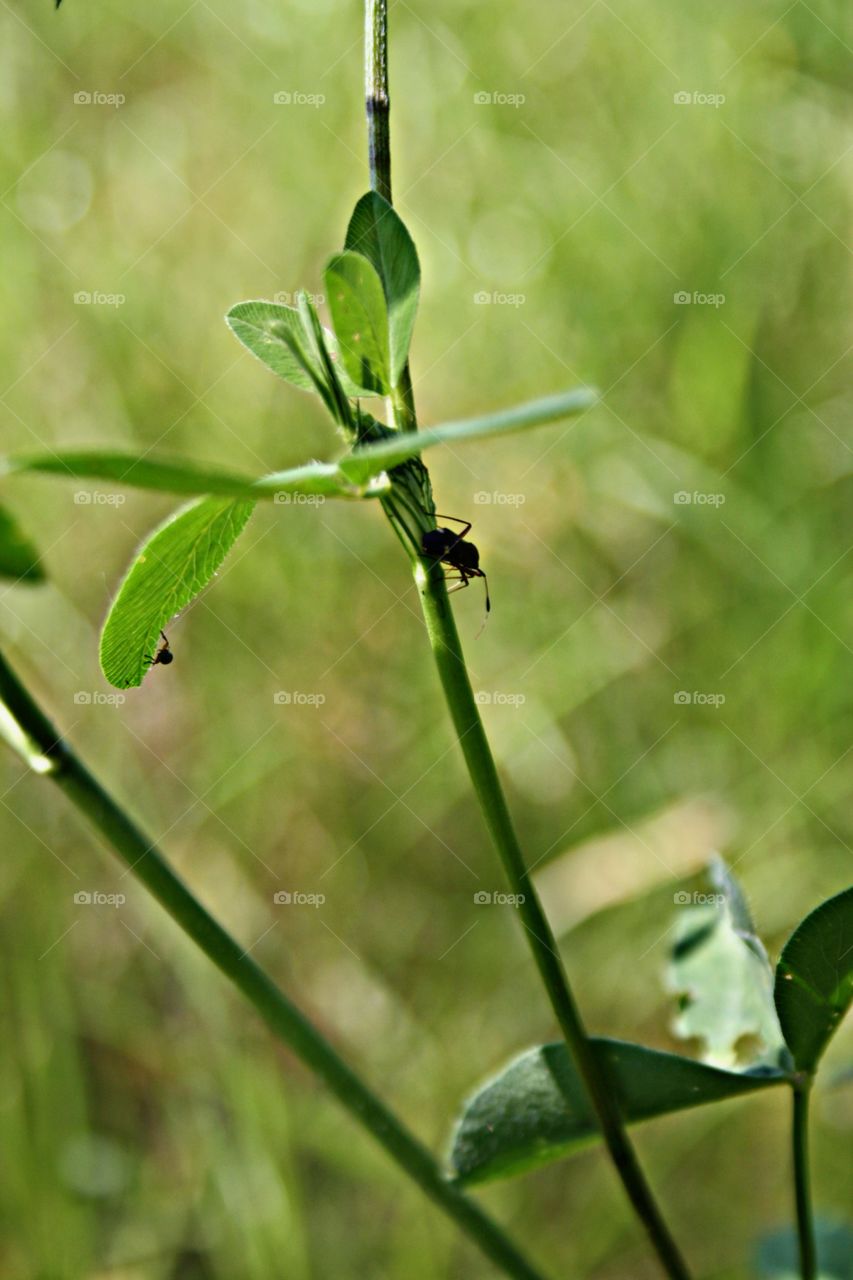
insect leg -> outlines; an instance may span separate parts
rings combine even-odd
[[[445,574],[445,582],[452,582],[455,584],[448,589],[448,594],[465,588],[470,586],[471,576],[463,571],[461,569],[457,575]]]

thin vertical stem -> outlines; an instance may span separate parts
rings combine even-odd
[[[371,187],[391,203],[392,199],[390,145],[390,100],[388,83],[387,34],[387,0],[365,0],[365,100],[368,128],[368,144]]]
[[[273,1032],[308,1067],[319,1076],[353,1118],[371,1134],[405,1173],[457,1224],[504,1273],[518,1280],[543,1280],[542,1276],[480,1207],[448,1181],[432,1155],[360,1078],[282,990],[194,896],[150,839],[92,775],[42,711],[0,653],[0,732],[36,773],[51,778],[103,836],[132,873],[231,982],[244,994]]]
[[[387,0],[365,0],[365,99],[368,134],[368,155],[371,188],[390,203],[392,199],[390,137],[390,99],[388,73]],[[417,430],[417,423],[410,369],[408,361],[402,372],[399,385],[392,394],[392,410],[396,426],[403,431]]]
[[[793,1084],[793,1112],[792,1135],[796,1210],[801,1280],[816,1280],[818,1269],[810,1185],[808,1138],[808,1122],[811,1078],[806,1077]]]
[[[441,567],[414,556],[414,570],[438,674],[485,823],[518,902],[525,935],[554,1012],[592,1104],[605,1143],[628,1196],[670,1280],[691,1280],[689,1271],[659,1209],[629,1139],[603,1063],[597,1059],[569,984],[557,945],[525,863],[470,682]],[[391,177],[387,34],[387,12],[384,0],[365,0],[365,53],[370,174],[372,187],[391,201]],[[417,429],[414,399],[407,368],[400,395],[390,400],[394,424],[400,430]]]

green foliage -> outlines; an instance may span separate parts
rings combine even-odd
[[[201,467],[191,461],[159,459],[149,454],[144,455],[96,450],[75,450],[46,454],[16,456],[6,460],[3,469],[5,473],[40,473],[66,478],[109,481],[119,485],[148,490],[188,494],[212,494],[236,497],[250,497],[253,481],[222,470]]]
[[[300,316],[296,308],[262,300],[251,300],[234,305],[226,315],[226,322],[241,342],[253,355],[281,378],[302,390],[316,391],[316,379],[321,378],[321,371],[316,362],[310,371],[306,367],[307,356],[297,354],[297,345],[304,342],[304,333]],[[334,342],[334,335],[328,334],[330,342]]]
[[[349,498],[376,496],[388,487],[380,469],[363,483],[350,481],[337,464],[317,462],[269,474],[256,480],[198,466],[186,459],[158,459],[149,454],[144,456],[90,450],[12,458],[5,462],[5,471],[40,473],[83,479],[105,480],[123,486],[158,492],[198,495],[208,494],[253,500],[275,500],[280,494],[299,494]]]
[[[279,493],[298,493],[349,498],[378,496],[388,488],[386,471],[420,454],[425,448],[506,434],[558,421],[584,411],[595,403],[595,391],[582,388],[467,420],[443,424],[407,435],[387,434],[381,441],[362,446],[333,463],[314,462],[267,475],[254,480],[218,470],[201,468],[187,459],[168,460],[132,454],[90,450],[17,457],[5,461],[4,469],[9,474],[30,472],[77,478],[106,480],[126,486],[162,492],[221,495],[254,500],[274,500]]]
[[[376,270],[362,254],[346,251],[332,257],[323,273],[329,305],[343,365],[352,382],[376,394],[388,394],[392,386],[390,361],[388,313],[382,283]]]
[[[579,388],[571,391],[531,401],[521,405],[465,420],[425,428],[417,432],[389,436],[381,442],[363,447],[341,461],[341,471],[354,483],[363,483],[386,468],[391,468],[419,454],[423,449],[445,443],[449,444],[511,433],[558,421],[586,411],[596,403],[597,393],[591,388]]]
[[[537,59],[548,88],[516,112],[468,107],[478,130],[432,169],[428,135],[459,138],[462,96],[445,90],[456,60],[434,40],[400,82],[426,100],[399,177],[420,176],[410,206],[428,221],[431,298],[421,342],[436,355],[474,322],[432,383],[431,418],[475,406],[477,382],[491,398],[537,396],[565,363],[606,380],[608,408],[545,459],[517,440],[486,460],[482,483],[524,492],[523,511],[468,510],[465,472],[448,474],[454,510],[476,515],[490,574],[513,581],[480,657],[500,672],[536,661],[525,716],[554,750],[567,725],[584,778],[608,805],[570,807],[571,843],[600,835],[615,847],[648,814],[673,812],[702,790],[718,841],[721,810],[737,823],[751,886],[780,919],[796,919],[814,889],[814,867],[833,890],[848,882],[849,811],[839,759],[849,740],[844,529],[850,498],[850,457],[842,439],[846,199],[838,158],[845,146],[838,93],[846,78],[838,9],[789,11],[770,32],[751,8],[672,11],[658,1],[636,9],[633,34],[613,20],[583,20],[576,48],[554,47],[551,15],[528,13],[517,41],[497,37],[515,19],[510,9],[452,11],[455,51],[481,47],[509,86]],[[157,355],[197,390],[232,359],[210,323],[208,294],[228,298],[288,244],[312,244],[341,175],[341,152],[320,146],[300,111],[277,113],[291,170],[317,179],[282,202],[280,167],[257,147],[217,190],[216,210],[234,231],[211,244],[209,210],[199,203],[149,252],[171,215],[140,154],[110,147],[110,166],[102,166],[107,119],[72,107],[64,69],[20,23],[8,30],[20,128],[5,160],[12,218],[3,293],[9,333],[4,387],[24,372],[21,354],[51,351],[49,362],[16,388],[6,438],[19,451],[63,395],[47,436],[61,452],[93,424],[139,456],[173,420]],[[192,183],[202,160],[213,178],[235,160],[234,103],[254,139],[270,125],[269,94],[256,92],[259,54],[273,67],[289,33],[284,16],[229,47],[226,93],[221,23],[208,11],[171,29],[152,8],[121,67],[162,39],[132,73],[147,119],[172,119],[186,146],[157,130],[148,141]],[[387,928],[387,901],[428,903],[437,886],[426,834],[393,833],[399,856],[380,895],[329,897],[326,920],[360,954],[362,934],[383,942],[370,976],[406,999],[386,1038],[369,1016],[352,1025],[360,1055],[393,1072],[406,1018],[435,1009],[409,929]],[[359,635],[375,622],[369,578],[361,591],[305,554],[279,554],[279,530],[241,570],[244,635],[273,667],[284,629],[295,663],[314,661],[319,617],[351,609]],[[493,1062],[520,1031],[530,1044],[538,1034],[518,971],[503,971],[482,926],[452,956],[469,998],[443,1010],[441,1068],[424,1075],[431,1113],[448,1108],[472,1048]],[[312,800],[332,844],[349,847],[353,816],[348,774],[316,770],[326,731],[298,725],[304,774],[261,815],[256,790],[281,763],[260,749],[235,769],[229,825],[271,848]],[[235,645],[228,690],[204,651],[194,655],[191,681],[170,681],[176,721],[209,720],[182,762],[207,781],[234,765],[234,742],[254,742],[257,717],[243,691],[256,673],[254,657]],[[90,999],[61,1002],[46,1030],[135,1059],[137,1042],[160,1079],[175,1071],[159,1032],[176,990],[141,949],[125,983],[134,1018],[126,1027]],[[268,394],[243,360],[172,439],[218,441],[224,466],[239,472],[288,433],[288,396]],[[442,1230],[423,1231],[436,1255],[413,1262],[420,1205],[401,1211],[397,1235],[361,1220],[375,1252],[366,1262],[322,1217],[334,1138],[303,1172],[320,1271],[444,1274]],[[243,1015],[223,1008],[214,1044],[192,1064],[189,1099],[167,1139],[160,1090],[121,1117],[141,1170],[158,1151],[195,1150],[209,1110],[191,1098],[222,1097],[216,1063],[245,1032]],[[75,162],[96,174],[99,197],[71,233],[34,236],[19,179],[72,123]],[[589,1011],[630,1032],[650,1015],[617,928],[605,919],[572,941]],[[386,662],[340,663],[323,687],[341,708],[340,735],[359,732],[363,705],[384,705],[390,722],[433,693],[429,675],[388,645]],[[32,485],[39,538],[56,566],[75,565],[73,602],[91,615],[100,609],[103,512],[68,510]],[[745,1174],[727,1134],[711,1124],[697,1137],[692,1166],[751,1194],[730,1196],[732,1238],[788,1209],[776,1179]],[[140,1205],[165,1270],[183,1266],[172,1211],[195,1172],[167,1158],[151,1165],[153,1187],[113,1205],[118,1237]],[[604,1197],[587,1196],[570,1273],[619,1271],[623,1228]],[[544,796],[559,794],[560,766],[551,754],[520,769],[516,742],[503,755],[530,839],[547,834]],[[27,1186],[9,1226],[24,1239],[59,1157],[55,1141],[29,1147],[25,1123],[8,1164]],[[87,280],[116,281],[139,253],[122,319],[73,308],[55,250]],[[67,966],[71,992],[104,952],[100,928],[37,959],[63,928],[61,920],[32,954],[32,997],[48,967]],[[72,5],[73,68],[97,84],[109,16]],[[418,811],[436,832],[465,823],[456,779],[435,768],[420,787]],[[727,105],[719,111],[670,107],[659,58],[698,87],[726,72]],[[678,728],[645,756],[674,719],[664,663],[691,687],[727,690],[726,712],[680,709]],[[823,1200],[850,1199],[834,1120],[818,1105]],[[775,1108],[741,1109],[743,1144],[765,1168],[778,1157]],[[217,1236],[222,1207],[198,1202],[198,1234],[218,1244],[197,1264],[223,1276],[263,1262],[224,1255]],[[563,1258],[565,1224],[548,1199],[527,1198],[525,1218],[544,1251]],[[315,6],[309,83],[319,84],[340,33],[340,12]],[[719,1218],[711,1212],[691,1219],[690,1250],[700,1275],[720,1268]],[[135,795],[147,757],[119,728],[110,774]],[[241,1244],[277,1241],[282,1215],[249,1216],[239,1204],[227,1220]],[[312,1092],[295,1082],[296,1151],[320,1150]],[[526,290],[527,308],[471,308],[467,285]],[[672,288],[726,288],[723,307],[672,307]],[[436,760],[436,731],[412,733],[406,754],[419,775]],[[609,76],[641,107],[627,114],[593,110]],[[37,660],[32,594],[18,592],[22,617],[7,620]],[[6,912],[38,933],[41,893],[22,904],[9,881]],[[322,118],[343,139],[352,127],[345,95],[330,95]],[[441,894],[447,945],[470,923],[452,892]],[[184,783],[162,771],[147,804],[182,805]],[[657,1169],[684,1162],[678,1125],[661,1132]],[[376,771],[398,767],[399,735],[375,735]],[[725,494],[725,507],[671,505],[679,489]],[[64,617],[38,631],[75,667]],[[44,852],[10,814],[6,839],[36,859]],[[366,530],[370,567],[391,582],[395,566]],[[123,1073],[111,1072],[104,1098],[112,1116],[122,1105]],[[311,1003],[324,1008],[323,966],[307,967]],[[76,860],[80,844],[57,823],[51,844]],[[400,36],[414,47],[421,29],[413,12],[400,14]],[[63,665],[48,659],[57,697],[72,694]],[[126,1263],[93,1249],[88,1271]],[[258,1046],[253,1061],[276,1078],[275,1057]],[[585,120],[584,137],[566,142],[564,121]],[[356,1143],[338,1141],[341,1165],[360,1158]],[[299,1194],[288,1187],[294,1231],[301,1229]],[[594,210],[576,173],[605,195]],[[79,321],[73,338],[53,347],[61,324]],[[799,206],[765,166],[808,197]],[[260,1124],[252,1164],[269,1158]],[[472,1023],[468,999],[489,1015]],[[333,1221],[349,1217],[343,1191]],[[358,1184],[383,1181],[370,1165]],[[40,110],[25,100],[38,82]],[[218,427],[239,422],[239,441]],[[50,1275],[64,1264],[39,1256]]]
[[[380,278],[387,306],[390,358],[390,378],[393,387],[398,385],[407,360],[418,303],[420,284],[420,268],[417,253],[410,234],[394,208],[378,192],[370,191],[359,200],[352,214],[346,235],[345,247],[366,257],[372,264]]]
[[[564,1042],[528,1050],[477,1091],[467,1103],[452,1137],[451,1164],[459,1181],[468,1184],[514,1175],[563,1157],[600,1135],[584,1088]],[[749,1093],[785,1082],[786,1074],[767,1070],[745,1073],[730,1072],[636,1044],[601,1038],[592,1041],[628,1124]]]
[[[103,674],[116,688],[139,686],[146,672],[145,657],[154,653],[161,629],[209,583],[247,522],[254,508],[253,502],[234,502],[216,498],[207,498],[191,504],[170,516],[151,536],[139,551],[112,604],[101,635],[100,658]]]
[[[681,1038],[699,1040],[704,1060],[725,1068],[758,1063],[785,1066],[784,1043],[773,1004],[773,976],[767,955],[755,932],[743,894],[733,876],[721,861],[714,862],[710,874],[710,891],[701,897],[712,900],[681,909],[676,926],[676,935],[666,976],[668,988],[680,996],[680,1009],[672,1030]]]
[[[45,575],[40,563],[40,555],[35,545],[22,529],[15,518],[4,507],[0,507],[0,577],[11,579],[16,582],[34,584],[44,581]]]
[[[822,1054],[853,1000],[853,887],[824,902],[803,920],[785,944],[776,970],[775,1001],[781,1027],[797,1069],[813,1073]]]

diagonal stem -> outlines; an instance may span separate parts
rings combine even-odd
[[[558,1022],[589,1096],[606,1146],[633,1207],[643,1223],[664,1270],[671,1280],[690,1280],[690,1274],[658,1206],[628,1136],[603,1063],[598,1060],[573,995],[555,939],[526,866],[470,682],[441,567],[415,553],[412,558],[427,629],[443,691],[485,823],[518,903],[526,938]],[[391,201],[391,174],[387,39],[387,10],[384,0],[365,0],[365,65],[371,187]],[[391,397],[394,425],[401,430],[417,430],[414,400],[407,367],[398,398]],[[399,535],[399,520],[391,519]]]
[[[517,1280],[543,1280],[542,1276],[481,1208],[449,1182],[431,1154],[348,1065],[309,1020],[188,889],[150,839],[106,791],[62,738],[0,653],[0,732],[36,773],[51,778],[77,808],[106,839],[120,859],[206,955],[247,998],[274,1033],[308,1067],[317,1074],[355,1120],[369,1131],[395,1162],[454,1221],[505,1274]]]

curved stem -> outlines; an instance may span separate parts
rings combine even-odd
[[[440,565],[412,556],[429,637],[441,683],[481,811],[513,892],[519,897],[519,911],[529,945],[558,1022],[587,1091],[608,1150],[633,1207],[643,1223],[665,1272],[673,1280],[690,1280],[689,1271],[659,1209],[629,1139],[603,1063],[598,1060],[570,988],[556,942],[527,869],[474,696]],[[365,0],[365,64],[371,186],[391,202],[391,176],[386,3],[382,0]],[[398,430],[415,430],[417,425],[414,398],[407,366],[399,394],[391,398],[392,418]]]
[[[793,1120],[792,1129],[794,1176],[798,1240],[801,1280],[816,1280],[818,1272],[815,1236],[811,1198],[808,1147],[808,1117],[811,1086],[811,1079],[807,1076],[793,1085]]]
[[[320,1077],[355,1120],[367,1129],[405,1173],[462,1229],[505,1274],[519,1280],[544,1280],[494,1221],[446,1179],[432,1155],[369,1088],[289,998],[194,896],[156,847],[108,793],[64,741],[0,653],[0,732],[36,772],[51,778],[104,837],[132,873],[173,917],[182,929],[249,1000],[279,1040]]]

